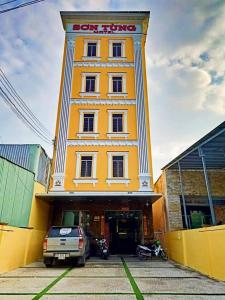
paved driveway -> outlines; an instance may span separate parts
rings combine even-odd
[[[109,260],[105,261],[97,258],[91,258],[87,263],[85,268],[72,268],[67,266],[57,267],[46,269],[41,261],[36,262],[23,268],[20,268],[0,276],[0,299],[44,299],[54,300],[58,299],[93,300],[144,300],[181,300],[185,299],[190,300],[220,300],[225,299],[225,283],[215,281],[191,271],[179,268],[175,265],[169,262],[155,261],[147,261],[143,262],[134,257],[129,256],[121,258],[117,256],[111,256]]]

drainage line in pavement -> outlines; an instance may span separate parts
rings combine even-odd
[[[47,295],[94,295],[92,296],[99,295],[134,295],[134,293],[118,292],[95,292],[97,293],[93,292],[71,292],[65,293],[61,292],[60,294],[60,292],[50,293],[52,292],[45,294]]]
[[[73,268],[74,267],[71,267],[69,268],[59,276],[45,288],[32,299],[33,300],[37,300],[39,299],[48,292],[49,289],[51,288],[57,283],[70,272]]]
[[[139,300],[144,300],[144,298],[134,279],[123,257],[121,257],[122,262],[126,273],[131,285],[136,296],[136,299]]]

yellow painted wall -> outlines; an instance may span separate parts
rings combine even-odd
[[[42,248],[43,240],[46,234],[48,227],[48,218],[50,211],[50,206],[40,200],[35,198],[35,193],[40,193],[45,191],[45,187],[40,184],[35,182],[33,198],[29,224],[29,228],[20,228],[9,226],[0,225],[0,274],[28,264],[42,257]]]
[[[73,75],[72,88],[71,97],[74,98],[82,98],[80,94],[82,90],[82,73],[100,73],[99,84],[99,90],[100,94],[98,98],[101,99],[105,99],[109,98],[110,99],[108,96],[109,90],[108,91],[109,82],[109,78],[108,73],[112,72],[113,73],[126,73],[126,90],[127,94],[126,99],[134,99],[136,98],[135,91],[135,85],[134,68],[114,68],[116,67],[110,68],[103,68],[97,67],[99,68],[87,67],[75,67],[77,68],[73,68]],[[83,98],[87,99],[91,98],[96,99],[96,96],[86,96]],[[112,96],[111,99],[121,99],[121,95],[120,97],[116,96]]]
[[[211,277],[216,279],[225,281],[225,260],[224,256],[225,250],[225,225],[221,225],[219,226],[209,227],[198,229],[187,230],[170,232],[166,234],[166,242],[168,254],[171,259],[185,266],[187,266],[196,270]]]
[[[69,146],[67,148],[66,173],[65,182],[65,190],[88,191],[90,190],[95,191],[134,191],[138,190],[139,186],[138,169],[138,160],[137,147],[126,147],[120,146],[120,147],[92,146]],[[76,151],[88,152],[89,151],[97,151],[97,172],[96,177],[99,181],[94,188],[92,184],[86,183],[80,184],[76,187],[72,180],[75,179],[76,169]],[[128,162],[128,178],[131,179],[131,183],[127,186],[124,184],[112,184],[109,187],[106,181],[108,175],[107,151],[115,151],[124,152],[129,151]]]
[[[109,119],[108,111],[109,109],[118,110],[127,110],[127,130],[129,134],[127,140],[133,140],[137,139],[136,120],[136,107],[133,105],[122,105],[124,106],[118,105],[109,106],[103,105],[72,105],[70,111],[69,129],[68,134],[68,139],[78,139],[77,133],[79,133],[79,123],[80,115],[79,111],[87,109],[88,110],[99,110],[98,117],[98,132],[99,134],[98,139],[102,140],[105,139],[109,139],[107,135],[108,131],[108,117]],[[85,136],[85,139],[93,139],[93,137],[89,138]],[[120,138],[124,141],[124,137]],[[118,137],[115,139],[120,139]]]
[[[89,36],[77,37],[76,40],[76,50],[74,54],[74,60],[77,61],[83,61],[84,51],[84,40],[90,39],[95,40],[100,40],[100,52],[101,60],[99,61],[106,62],[108,61],[109,53],[109,40],[112,40],[112,37],[108,37],[99,35],[94,35],[90,34]],[[127,37],[120,35],[122,36],[113,36],[113,40],[117,40],[116,39],[125,41],[125,56],[127,57],[126,62],[132,62],[134,61],[133,50],[133,42],[132,37]],[[119,61],[121,60],[116,60]]]

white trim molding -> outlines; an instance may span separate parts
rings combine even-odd
[[[109,40],[109,57],[110,61],[112,59],[123,59],[125,58],[126,60],[125,53],[125,42],[127,41],[123,40],[119,40],[115,39],[116,40]],[[113,43],[121,43],[121,57],[113,57]]]
[[[97,138],[99,136],[98,131],[98,114],[99,110],[79,110],[80,115],[79,124],[79,133],[77,135],[79,138],[84,137],[92,137]],[[94,114],[94,121],[93,132],[84,132],[83,128],[84,126],[84,114]]]
[[[101,59],[100,54],[100,39],[96,40],[92,40],[86,39],[84,41],[84,46],[83,59],[86,60],[97,60]],[[96,43],[96,56],[88,56],[88,43]]]
[[[107,182],[109,186],[112,183],[123,183],[127,185],[131,182],[130,181],[128,177],[128,156],[129,152],[107,152],[108,160],[108,175]],[[113,156],[123,156],[123,172],[124,176],[123,178],[119,178],[113,177],[113,173],[112,172],[113,168],[112,163],[113,165]]]
[[[91,105],[89,104],[98,105],[136,105],[136,100],[134,99],[130,100],[126,99],[92,99],[71,99],[70,102],[71,105]]]
[[[92,183],[93,185],[94,186],[97,182],[96,176],[97,162],[97,152],[82,152],[78,151],[77,153],[76,151],[76,170],[75,179],[72,181],[77,185],[80,183]],[[81,177],[81,157],[83,156],[92,156],[92,176],[90,177]]]
[[[111,184],[126,184],[124,185],[128,186],[130,182],[130,179],[119,179],[109,178],[111,179],[106,179],[106,184],[107,182],[108,186],[111,186]]]
[[[52,175],[53,181],[53,186],[51,190],[54,191],[64,191],[64,182],[65,174],[63,173],[54,173],[56,174]]]
[[[94,188],[97,182],[98,184],[98,180],[96,179],[84,179],[78,178],[80,179],[74,179],[73,182],[75,183],[76,187],[80,184],[85,184],[89,183],[87,184],[92,184]]]
[[[150,179],[151,179],[151,177],[148,173],[146,174],[139,174],[139,187],[140,185],[139,191],[152,191]]]
[[[67,146],[138,146],[138,141],[134,140],[67,140]]]
[[[81,78],[82,76],[81,90],[80,95],[81,97],[88,96],[92,96],[99,97],[100,95],[100,88],[99,90],[100,82],[100,73],[94,73],[94,72],[89,73],[83,72]],[[89,77],[87,76],[91,76],[95,77],[95,91],[93,92],[86,92],[86,77]]]
[[[91,67],[112,68],[131,68],[135,67],[133,62],[100,62],[98,61],[94,62],[82,61],[84,62],[74,61],[73,63],[73,67]]]

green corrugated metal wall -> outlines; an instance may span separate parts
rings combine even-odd
[[[24,227],[28,226],[30,212],[32,200],[34,184],[34,174],[0,157],[0,222],[8,223],[8,224],[13,226]]]

